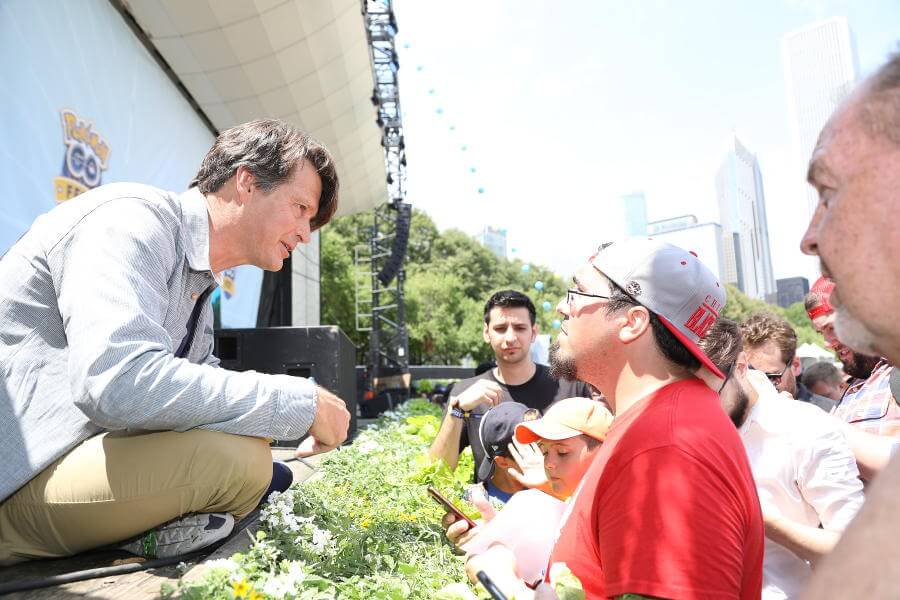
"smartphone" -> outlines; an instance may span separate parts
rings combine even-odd
[[[494,600],[507,600],[507,598],[487,574],[483,571],[480,571],[475,575],[489,593]]]
[[[427,489],[428,492],[434,500],[443,506],[449,511],[461,519],[466,521],[471,527],[475,527],[477,524],[470,518],[463,513],[461,509],[460,509],[447,499],[435,488],[429,485]]]

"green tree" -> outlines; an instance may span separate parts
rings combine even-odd
[[[727,302],[721,316],[740,322],[744,320],[754,313],[762,311],[769,311],[784,317],[792,326],[797,334],[798,340],[798,345],[805,343],[810,343],[825,347],[825,342],[821,335],[816,332],[808,318],[803,303],[796,303],[785,309],[775,305],[756,299],[749,298],[736,287],[729,284],[727,288]]]
[[[558,317],[554,309],[565,293],[566,285],[555,273],[540,265],[529,265],[529,272],[522,272],[523,262],[498,257],[462,231],[451,229],[440,233],[428,214],[414,208],[405,268],[407,273],[405,288],[407,326],[409,335],[410,357],[413,363],[457,364],[468,355],[477,361],[488,359],[492,351],[482,340],[484,303],[491,294],[502,289],[517,289],[528,294],[536,304],[538,325],[543,333],[555,333],[551,323]],[[361,349],[369,343],[367,333],[356,331],[354,246],[364,243],[366,228],[371,227],[371,212],[337,218],[322,230],[321,253],[322,322],[339,325]],[[366,280],[361,289],[365,292],[370,284]],[[533,285],[538,281],[544,284],[540,290]],[[545,301],[550,303],[549,309],[542,308]]]

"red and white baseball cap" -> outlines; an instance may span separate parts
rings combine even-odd
[[[830,297],[834,289],[835,285],[834,281],[822,275],[813,285],[809,292],[817,297],[817,303],[808,311],[808,315],[811,320],[823,315],[827,315],[835,311],[830,303]]]
[[[726,303],[726,291],[716,277],[697,257],[695,253],[660,240],[634,237],[604,245],[590,260],[592,265],[621,288],[636,301],[657,315],[662,323],[707,369],[720,378],[726,378],[700,348],[698,344],[715,322]]]

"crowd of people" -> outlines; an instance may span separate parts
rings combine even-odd
[[[876,573],[865,561],[879,563],[888,555],[863,537],[877,535],[887,548],[898,546],[884,528],[897,527],[899,464],[888,465],[900,445],[900,370],[894,368],[900,335],[885,306],[895,306],[900,273],[889,255],[900,239],[894,227],[866,224],[900,207],[895,188],[900,179],[900,58],[895,57],[859,89],[825,127],[809,168],[809,179],[822,199],[803,241],[803,251],[821,257],[823,274],[804,300],[809,319],[841,363],[821,362],[804,367],[797,355],[797,334],[786,320],[770,312],[753,313],[740,324],[718,316],[727,300],[721,285],[692,252],[650,239],[631,239],[603,246],[580,268],[558,311],[565,317],[557,343],[551,348],[551,374],[563,382],[585,382],[603,395],[558,401],[547,395],[544,417],[507,426],[487,444],[507,450],[492,470],[476,473],[476,482],[497,474],[519,487],[499,514],[480,502],[485,519],[474,527],[447,514],[444,524],[448,539],[464,552],[470,577],[483,570],[508,597],[555,597],[547,583],[554,568],[563,564],[579,579],[588,598],[791,598],[898,597],[900,585],[894,566]],[[438,443],[473,443],[451,432],[492,420],[492,413],[517,402],[543,408],[489,372],[461,386],[463,390],[485,376],[496,381],[489,394],[464,396],[465,411],[459,411],[460,396],[452,388]],[[548,486],[558,468],[557,436],[548,435],[567,402],[594,403],[594,412],[608,415],[588,445],[580,447],[566,486]],[[517,359],[533,374],[536,368],[515,352],[526,340],[509,336],[493,344],[498,374]],[[587,420],[571,415],[564,436],[583,437]],[[543,505],[531,500],[536,491],[545,495]]]
[[[430,456],[456,469],[461,450],[471,446],[476,465],[470,497],[484,517],[474,525],[445,516],[446,536],[464,554],[470,576],[484,572],[509,598],[555,598],[549,579],[562,568],[576,576],[588,598],[892,598],[900,596],[900,572],[892,558],[900,545],[900,459],[891,460],[900,444],[900,323],[890,308],[900,306],[900,240],[893,218],[900,207],[900,55],[895,56],[851,94],[825,126],[810,162],[808,177],[821,199],[803,240],[802,251],[820,258],[823,274],[805,301],[808,317],[843,364],[803,366],[796,355],[797,336],[785,319],[763,312],[736,323],[719,316],[727,302],[725,288],[693,252],[657,240],[636,238],[604,244],[581,264],[557,309],[564,318],[547,367],[531,360],[530,345],[536,338],[535,308],[526,295],[512,289],[495,293],[485,304],[483,333],[496,365],[452,387]],[[277,120],[258,120],[221,133],[187,192],[179,195],[136,184],[104,185],[41,216],[0,261],[0,421],[6,433],[0,441],[0,566],[115,544],[146,557],[183,554],[222,538],[271,492],[290,486],[290,473],[271,459],[269,440],[307,437],[296,453],[304,456],[333,449],[345,440],[350,416],[342,400],[307,379],[221,369],[212,353],[212,316],[207,298],[225,270],[245,263],[272,270],[336,213],[339,182],[330,153],[306,135]]]

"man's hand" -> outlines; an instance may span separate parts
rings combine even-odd
[[[295,451],[295,456],[298,458],[304,458],[329,451],[337,447],[324,444],[311,435],[301,442]]]
[[[477,574],[482,570],[492,579],[494,583],[508,598],[527,599],[533,598],[533,592],[519,578],[516,568],[516,560],[512,551],[498,542],[480,554],[468,556],[466,562],[466,571],[472,583],[477,582]]]
[[[507,470],[513,478],[523,485],[529,488],[546,489],[549,483],[544,468],[544,460],[543,455],[536,443],[522,444],[515,440],[508,447],[511,455],[518,465],[520,470],[511,467]]]
[[[343,400],[319,385],[317,391],[317,405],[314,420],[308,432],[314,442],[309,443],[316,448],[334,448],[346,441],[350,419],[350,415]]]
[[[442,526],[445,530],[446,535],[449,541],[460,550],[462,546],[469,542],[481,532],[481,528],[480,524],[475,527],[471,527],[465,520],[459,519],[454,513],[448,512],[442,517]]]
[[[502,396],[502,389],[496,382],[484,379],[481,379],[457,396],[451,399],[452,405],[457,407],[463,411],[469,411],[483,404],[487,404],[489,408],[499,404]]]

